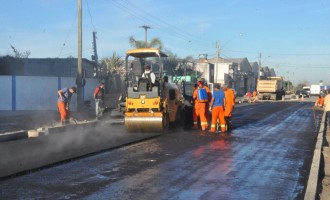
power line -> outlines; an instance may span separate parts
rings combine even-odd
[[[107,0],[111,3],[118,8],[125,11],[126,12],[135,17],[139,20],[143,22],[148,22],[148,24],[157,24],[152,26],[167,33],[172,37],[174,37],[174,35],[179,38],[188,42],[190,42],[195,39],[199,40],[204,42],[204,40],[199,37],[193,35],[166,22],[165,21],[158,18],[150,13],[146,12],[141,9],[136,9],[137,5],[134,5],[134,9],[130,8],[131,3],[127,2],[128,6],[123,4],[121,0],[121,2]],[[169,28],[163,28],[164,23]],[[139,12],[135,11],[139,10]]]
[[[196,36],[169,23],[163,20],[158,18],[150,13],[143,10],[143,8],[134,5],[126,0],[117,1],[115,0],[108,0],[110,3],[121,10],[122,10],[139,20],[145,23],[146,22],[156,28],[172,37],[176,37],[193,44],[191,45],[196,45],[196,43],[191,43],[193,41],[202,41],[201,45],[197,45],[205,48],[205,43],[206,39]],[[296,53],[283,53],[265,52],[262,53],[265,54],[275,56],[329,56],[329,53],[306,53],[302,54]],[[223,48],[221,54],[225,56],[222,52],[232,52],[237,53],[252,54],[256,55],[260,52],[243,51],[231,50]]]
[[[190,33],[191,32],[187,32],[187,31],[177,27],[169,23],[168,22],[161,19],[160,19],[154,15],[149,12],[147,12],[140,8],[139,10],[147,16],[151,16],[154,20],[162,23],[166,25],[171,28],[171,29],[176,31],[187,37],[188,36],[189,36],[196,39],[204,41],[206,39],[203,39],[200,37]],[[132,3],[131,3],[126,0],[121,0],[124,1],[130,5],[131,4],[132,6]],[[135,5],[134,5],[135,8],[139,6]],[[149,17],[148,18],[149,20]]]
[[[91,14],[89,5],[88,0],[85,0],[87,7],[88,12],[90,17],[91,23],[92,27],[93,25],[94,31],[96,31],[96,29],[94,25],[92,15]]]
[[[73,29],[74,23],[76,22],[77,16],[77,12],[76,12],[74,20],[72,22],[71,27],[67,33],[66,37],[63,44],[62,45],[60,52],[58,56],[59,57],[60,57],[65,46],[70,34]]]

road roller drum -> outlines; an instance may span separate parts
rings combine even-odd
[[[168,120],[163,113],[157,112],[159,113],[145,113],[141,112],[143,113],[126,113],[125,116],[125,124],[126,130],[130,131],[131,132],[160,132],[164,131],[167,127]]]

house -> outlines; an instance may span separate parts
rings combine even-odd
[[[260,73],[259,64],[256,62],[251,62],[250,64],[253,72],[254,74],[254,81],[253,86],[254,84],[254,89],[256,89],[257,82],[260,74],[258,73]]]
[[[215,79],[217,83],[225,84],[232,88],[236,90],[237,94],[237,96],[242,96],[248,91],[252,91],[255,87],[255,83],[254,72],[247,58],[232,58],[226,59],[220,58],[218,64],[216,58],[213,58],[208,61],[215,64],[215,75],[216,73]]]
[[[266,66],[261,68],[261,72],[260,79],[264,79],[263,80],[268,78],[269,77],[275,77],[276,75],[275,70],[272,68],[268,68],[270,67]]]

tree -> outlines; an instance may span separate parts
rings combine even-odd
[[[130,36],[129,38],[129,42],[130,46],[134,47],[135,48],[146,48],[144,47],[152,48],[152,47],[156,48],[163,49],[163,45],[161,40],[158,38],[157,37],[152,39],[148,44],[148,42],[136,40],[133,36]]]
[[[194,70],[194,63],[193,58],[192,56],[188,56],[182,59],[183,58],[180,58],[175,54],[168,50],[165,51],[165,53],[169,56],[163,61],[164,63],[164,67],[167,73],[176,76],[189,76],[194,77],[196,72]]]
[[[179,62],[180,62],[180,58],[178,58],[176,54],[174,54],[171,52],[167,50],[166,53],[169,56],[163,60],[164,70],[167,73],[165,74],[172,75],[177,75],[176,68],[177,67]]]
[[[111,74],[119,74],[122,78],[125,74],[125,68],[123,59],[119,56],[118,56],[116,52],[113,52],[113,53],[112,57],[108,58],[105,58],[101,59],[101,76],[104,77],[108,76]]]
[[[294,92],[293,89],[294,89],[293,84],[291,81],[285,81],[285,84],[286,88],[285,86],[287,93],[291,93],[289,92],[293,93]]]
[[[12,45],[10,45],[12,49],[14,54],[13,57],[18,58],[28,58],[30,56],[31,52],[29,51],[22,52],[17,49]]]
[[[296,90],[300,90],[305,86],[309,85],[308,82],[304,81],[304,83],[299,83],[295,88]]]

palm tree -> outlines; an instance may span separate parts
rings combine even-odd
[[[163,45],[161,40],[157,37],[152,39],[149,43],[147,42],[134,39],[134,37],[132,36],[129,37],[129,42],[130,46],[134,47],[135,48],[144,48],[148,47],[149,48],[153,47],[156,48],[163,49]]]
[[[113,52],[113,53],[112,57],[108,58],[105,58],[101,59],[101,66],[103,73],[101,73],[105,76],[107,76],[111,74],[118,74],[122,76],[125,74],[125,70],[124,63],[123,59],[119,56],[118,57],[116,52]]]

